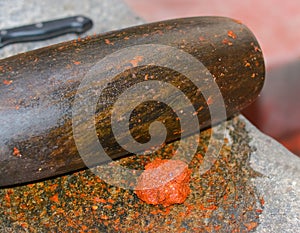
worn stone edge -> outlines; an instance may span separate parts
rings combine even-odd
[[[246,123],[246,129],[248,132],[251,139],[250,145],[254,150],[250,156],[250,166],[256,171],[262,174],[262,176],[253,179],[252,181],[257,190],[258,194],[264,199],[264,209],[260,217],[260,223],[254,232],[265,233],[282,232],[291,233],[296,232],[300,227],[300,158],[295,155],[274,139],[264,134],[248,121],[244,116],[240,115],[240,119]]]

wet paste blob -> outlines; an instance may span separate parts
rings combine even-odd
[[[190,190],[189,183],[191,175],[191,171],[186,163],[182,161],[178,160],[166,160],[156,159],[145,166],[145,171],[141,175],[138,180],[135,193],[140,199],[149,204],[157,205],[161,204],[164,206],[169,206],[173,204],[179,204],[183,203],[189,194]]]

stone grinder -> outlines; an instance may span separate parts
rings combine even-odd
[[[263,87],[265,71],[262,52],[256,39],[246,26],[237,21],[222,17],[195,17],[170,20],[137,26],[58,44],[6,58],[0,61],[0,186],[7,186],[30,182],[56,176],[85,168],[86,166],[79,153],[74,137],[74,101],[82,94],[79,90],[87,93],[88,97],[95,95],[97,99],[93,119],[99,141],[111,159],[118,159],[131,153],[119,145],[114,137],[111,125],[111,110],[114,103],[126,89],[136,84],[152,80],[168,83],[180,90],[190,100],[196,112],[191,113],[182,105],[178,95],[163,89],[156,92],[157,97],[166,98],[184,112],[197,117],[201,129],[210,127],[213,122],[217,123],[232,117],[255,100]],[[182,134],[179,121],[172,110],[158,101],[150,101],[133,109],[127,109],[130,116],[129,130],[133,138],[141,144],[146,143],[150,140],[149,127],[154,121],[162,122],[166,128],[166,143],[179,140]],[[90,91],[79,89],[82,82],[100,61],[129,48],[135,48],[136,55],[125,63],[120,64],[112,59],[106,64],[107,74],[114,69],[119,69],[119,73],[110,80],[103,78],[94,82]],[[191,56],[203,64],[202,70],[196,70],[180,58],[174,69],[157,65],[151,62],[146,65],[145,61],[159,60],[166,63],[174,58],[163,48],[172,48]],[[212,77],[213,83],[217,84],[225,107],[226,116],[215,119],[210,115],[210,107],[221,108],[207,79],[208,75]],[[95,158],[90,154],[91,164],[110,162],[101,158]],[[198,88],[185,74],[197,76],[200,81]],[[147,58],[144,51],[138,51],[146,46],[152,46],[153,50],[148,52]],[[187,127],[186,135],[198,132],[191,127]],[[83,98],[80,106],[89,106],[89,102]],[[92,141],[87,136],[87,147],[93,147]],[[138,100],[141,93],[133,93],[133,97]],[[184,75],[177,70],[186,70]],[[97,93],[97,89],[102,89],[102,93]],[[212,95],[203,96],[204,92]],[[80,120],[79,125],[85,124]]]

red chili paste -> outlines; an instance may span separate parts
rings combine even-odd
[[[138,180],[135,193],[142,200],[149,204],[157,205],[161,204],[164,206],[168,206],[174,204],[179,204],[184,202],[190,192],[189,181],[190,181],[191,171],[186,163],[182,161],[178,160],[165,160],[157,159],[152,162],[146,165],[145,170],[141,175]]]

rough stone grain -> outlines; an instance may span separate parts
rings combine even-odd
[[[244,118],[249,135],[252,139],[250,145],[257,149],[252,153],[250,162],[253,169],[263,175],[262,177],[252,179],[257,189],[264,197],[265,203],[263,212],[260,216],[260,224],[256,232],[297,232],[300,228],[300,159],[285,148],[273,139],[262,133],[257,129],[248,121]]]

